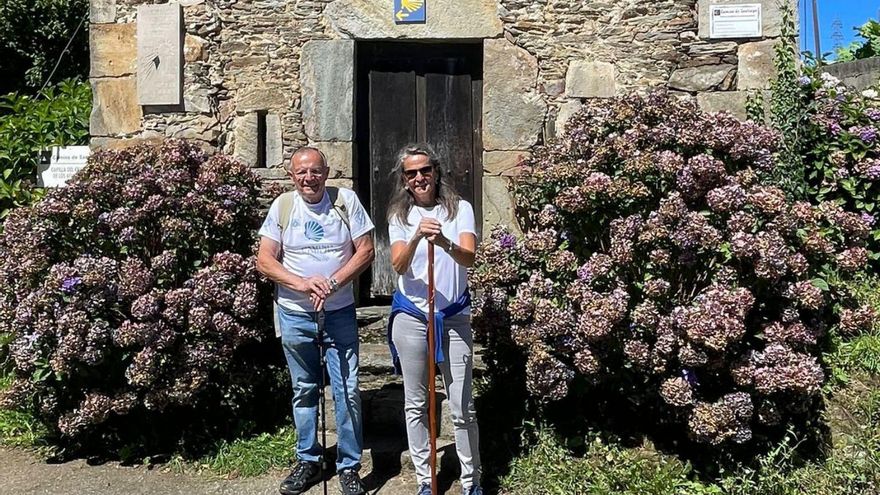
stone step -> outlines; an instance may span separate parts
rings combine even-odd
[[[362,338],[360,345],[359,368],[361,375],[391,375],[393,372],[392,361],[390,349],[384,340],[380,343],[364,342]],[[475,376],[481,376],[485,369],[485,365],[482,358],[483,352],[483,347],[475,343],[473,351],[473,368]]]
[[[403,383],[400,377],[390,376],[361,376],[361,387],[362,417],[364,434],[376,438],[406,438]],[[442,381],[439,377],[436,382],[437,424],[438,438],[453,440],[453,427],[450,408]],[[328,385],[324,391],[327,431],[336,432],[335,413],[335,405],[331,389]]]

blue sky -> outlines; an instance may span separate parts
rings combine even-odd
[[[839,31],[843,38],[840,42],[841,46],[846,46],[857,38],[853,28],[862,25],[869,19],[877,19],[880,8],[880,0],[818,0],[818,12],[821,48],[822,52],[832,52],[837,41],[833,38],[835,21],[839,20],[841,25]],[[801,50],[815,51],[813,28],[812,0],[799,0],[799,6],[801,14]]]

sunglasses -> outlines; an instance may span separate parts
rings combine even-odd
[[[404,170],[403,173],[407,180],[411,180],[416,178],[419,173],[424,177],[428,177],[432,176],[434,171],[432,165],[428,165],[418,169]]]

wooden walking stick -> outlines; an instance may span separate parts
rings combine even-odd
[[[431,495],[437,495],[436,450],[436,428],[435,369],[435,356],[434,295],[435,290],[434,283],[434,243],[428,242],[428,313],[427,317],[428,375],[428,407],[430,451],[429,456],[429,462],[431,473]]]

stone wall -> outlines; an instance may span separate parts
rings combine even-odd
[[[312,142],[330,154],[335,184],[355,184],[353,117],[354,57],[356,40],[484,40],[483,115],[483,225],[496,222],[513,223],[512,208],[505,184],[532,146],[554,137],[586,98],[604,98],[662,85],[694,99],[707,111],[727,110],[743,116],[747,91],[766,89],[773,77],[772,50],[781,32],[776,0],[748,0],[763,5],[763,37],[743,40],[709,40],[707,21],[709,4],[736,3],[731,0],[629,0],[613,2],[570,0],[430,0],[426,24],[394,25],[389,0],[180,0],[185,25],[183,85],[184,102],[179,108],[145,109],[138,105],[135,71],[137,6],[154,1],[126,0],[91,0],[91,77],[96,105],[91,118],[92,145],[101,148],[171,137],[199,140],[207,147],[235,154],[247,163],[257,164],[257,129],[266,126],[266,178],[282,181],[280,166],[298,146]]]
[[[863,90],[876,85],[880,84],[880,56],[871,58],[847,62],[835,63],[824,67],[822,70],[838,78],[846,85],[858,90]]]

